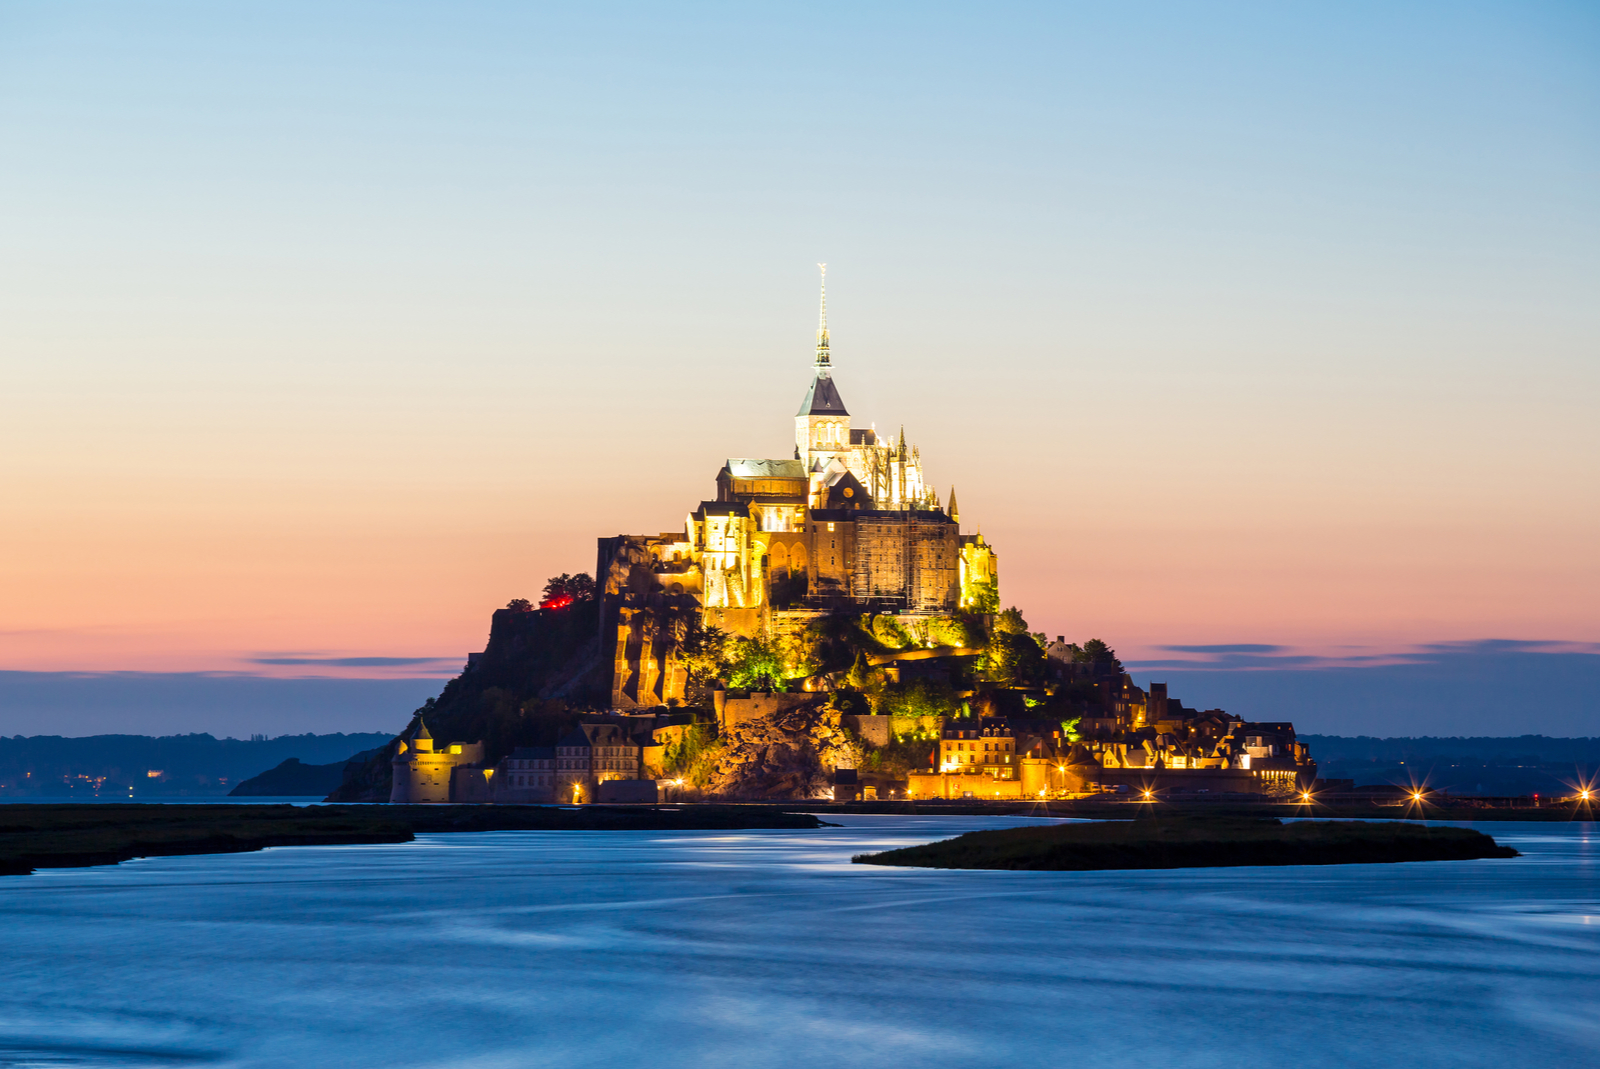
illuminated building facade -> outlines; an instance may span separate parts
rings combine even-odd
[[[674,664],[675,627],[693,613],[704,623],[744,636],[770,635],[797,628],[822,612],[844,607],[914,618],[962,611],[993,612],[998,608],[998,557],[981,533],[962,535],[954,490],[944,505],[925,477],[919,451],[904,436],[881,440],[874,428],[856,427],[833,378],[824,286],[811,380],[795,417],[792,458],[728,458],[716,476],[716,499],[702,502],[686,516],[683,532],[600,538],[596,576],[601,604],[602,641],[615,646],[611,703],[618,708],[652,707],[684,696],[684,673]]]
[[[937,758],[939,771],[948,774],[987,776],[997,781],[1020,780],[1020,755],[1016,748],[1017,739],[1008,720],[1004,718],[963,718],[946,721],[941,733]]]
[[[391,803],[449,802],[463,793],[455,783],[458,769],[472,769],[483,761],[483,743],[452,744],[438,749],[419,715],[409,739],[402,736],[392,762]]]
[[[1048,649],[1051,680],[1037,692],[1042,703],[1047,687],[1069,684],[1087,701],[1070,719],[1039,719],[1029,716],[952,718],[943,722],[933,767],[910,774],[907,793],[913,798],[1039,798],[1111,791],[1126,794],[1190,792],[1292,795],[1312,789],[1317,769],[1306,744],[1298,741],[1291,722],[1249,722],[1220,710],[1194,710],[1169,697],[1165,683],[1152,683],[1147,691],[1136,686],[1120,666],[1086,664],[1069,658],[1074,648],[1058,638]]]
[[[582,722],[556,744],[554,756],[555,801],[593,802],[600,796],[600,784],[616,781],[641,779],[642,748],[623,724],[596,723]]]

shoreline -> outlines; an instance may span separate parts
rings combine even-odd
[[[814,815],[762,808],[721,806],[659,808],[634,806],[570,808],[519,806],[428,805],[153,804],[135,803],[0,804],[0,875],[30,875],[39,869],[91,867],[146,857],[252,852],[282,846],[407,843],[420,833],[454,833],[519,830],[691,830],[816,829],[827,825]]]

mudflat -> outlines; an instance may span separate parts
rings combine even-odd
[[[0,875],[26,875],[40,868],[62,868],[112,864],[138,857],[247,852],[269,847],[407,842],[418,833],[518,830],[700,830],[818,828],[824,823],[812,814],[782,812],[774,808],[706,805],[683,807],[595,807],[400,805],[293,806],[289,805],[87,804],[0,804]]]
[[[1274,818],[1200,817],[1155,818],[974,832],[939,842],[853,857],[855,863],[953,869],[990,869],[1070,871],[1237,866],[1359,864],[1517,857],[1519,853],[1477,830],[1395,822],[1311,821],[1284,823]]]

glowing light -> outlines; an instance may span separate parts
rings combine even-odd
[[[1423,794],[1419,791],[1413,791],[1412,796],[1413,800],[1419,802],[1423,801]]]
[[[1591,800],[1591,790],[1585,789],[1580,792],[1580,798],[1585,801]]]
[[[1143,797],[1147,799],[1152,798],[1152,791],[1147,789],[1143,791]]]
[[[1312,801],[1312,796],[1310,792],[1302,792],[1302,800],[1308,803]]]
[[[539,609],[561,610],[572,605],[574,600],[572,596],[567,594],[561,594],[554,597],[540,601]]]

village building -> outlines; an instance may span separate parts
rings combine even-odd
[[[523,747],[515,749],[497,765],[493,779],[495,802],[555,802],[557,790],[555,746],[539,747]]]
[[[558,742],[555,748],[556,801],[655,801],[655,781],[643,777],[643,742],[632,735],[627,722],[582,722]]]

